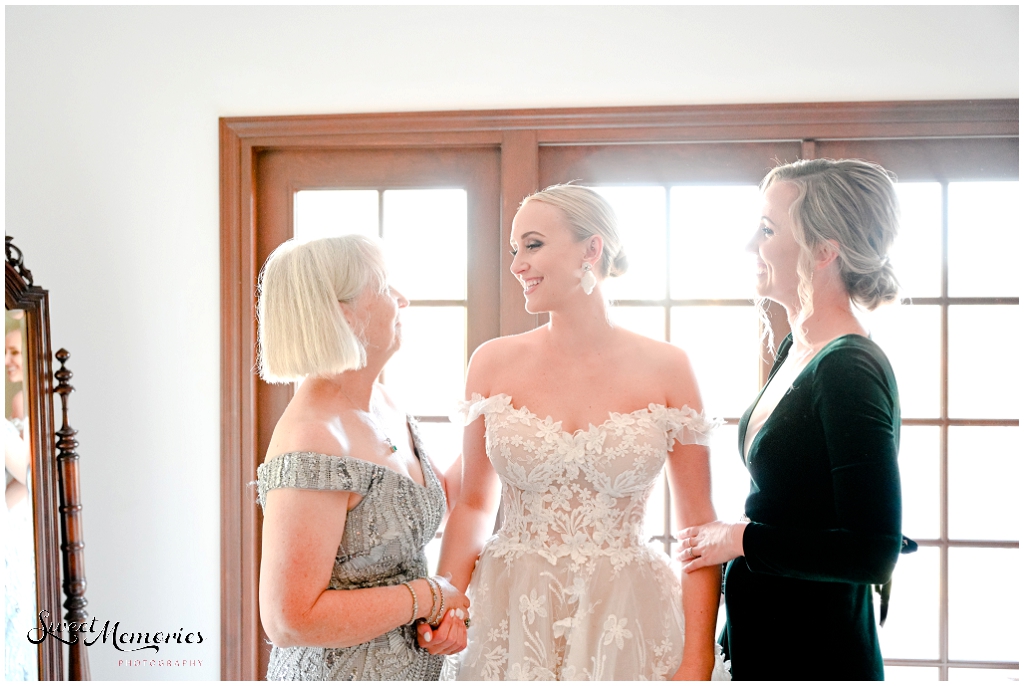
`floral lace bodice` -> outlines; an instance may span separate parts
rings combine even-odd
[[[643,530],[646,501],[675,441],[707,445],[708,435],[715,424],[688,407],[672,408],[654,404],[627,414],[611,413],[603,423],[571,433],[561,430],[561,422],[540,418],[525,407],[516,409],[506,393],[486,398],[477,394],[461,406],[467,424],[484,414],[486,425],[486,451],[503,484],[504,519],[490,552],[510,560],[525,552],[537,553],[553,564],[565,557],[573,568],[585,565],[596,556],[608,556],[616,571],[634,559],[638,549],[646,543]]]
[[[500,530],[484,546],[468,589],[474,620],[469,632],[469,647],[461,656],[459,679],[629,680],[669,678],[681,664],[684,628],[680,583],[665,554],[647,544],[643,525],[647,500],[675,442],[706,445],[715,424],[689,408],[670,408],[656,404],[625,414],[611,413],[603,423],[570,433],[549,417],[542,419],[525,407],[515,408],[508,394],[486,398],[476,395],[461,407],[466,424],[484,415],[487,454],[503,485],[503,520]],[[714,678],[727,678],[726,665],[718,654]]]

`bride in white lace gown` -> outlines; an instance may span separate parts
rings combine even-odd
[[[686,355],[680,350],[611,325],[599,282],[626,269],[610,206],[593,191],[577,186],[555,186],[527,198],[513,222],[513,272],[523,285],[528,312],[550,312],[550,323],[525,334],[489,341],[475,352],[468,372],[463,488],[446,528],[439,569],[471,598],[469,646],[461,655],[459,679],[531,679],[592,680],[729,678],[713,635],[719,601],[720,569],[711,567],[681,579],[664,553],[648,545],[643,529],[646,500],[666,463],[679,527],[713,520],[707,445],[711,425],[702,415],[699,391]],[[500,531],[488,538],[500,498],[504,502]]]

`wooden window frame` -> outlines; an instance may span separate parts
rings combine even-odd
[[[258,463],[255,358],[255,282],[259,271],[255,214],[256,156],[266,151],[326,148],[337,149],[494,148],[500,153],[500,245],[507,244],[512,218],[522,198],[537,189],[540,177],[539,162],[541,147],[646,143],[800,141],[802,157],[814,157],[816,141],[1019,137],[1019,100],[994,100],[775,104],[404,113],[221,118],[220,125],[221,327],[221,675],[224,680],[255,680],[264,676],[258,673],[258,548],[256,503],[244,485],[254,480]],[[522,311],[521,288],[507,271],[512,257],[501,249],[500,333],[504,335],[529,330],[541,320]]]

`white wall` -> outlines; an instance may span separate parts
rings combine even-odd
[[[140,657],[98,644],[90,651],[94,678],[218,678],[219,672],[219,415],[218,116],[529,107],[1018,97],[1018,7],[646,7],[464,7],[168,8],[6,7],[6,232],[14,236],[38,282],[51,290],[53,342],[69,349],[78,393],[72,397],[72,422],[80,431],[90,612],[132,631],[201,630],[206,641],[196,648],[142,652],[143,658],[202,659],[202,668],[124,668],[117,660]]]

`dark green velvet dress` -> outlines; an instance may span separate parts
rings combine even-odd
[[[883,667],[876,629],[871,586],[889,580],[901,548],[901,498],[897,457],[901,411],[896,383],[889,362],[877,344],[860,335],[845,335],[827,344],[804,368],[751,443],[747,463],[752,485],[744,510],[750,520],[743,537],[744,556],[729,563],[725,576],[726,626],[720,640],[731,663],[734,680],[883,680]],[[772,377],[786,358],[793,342],[791,335],[781,344]],[[741,452],[753,404],[739,423],[739,443]]]

